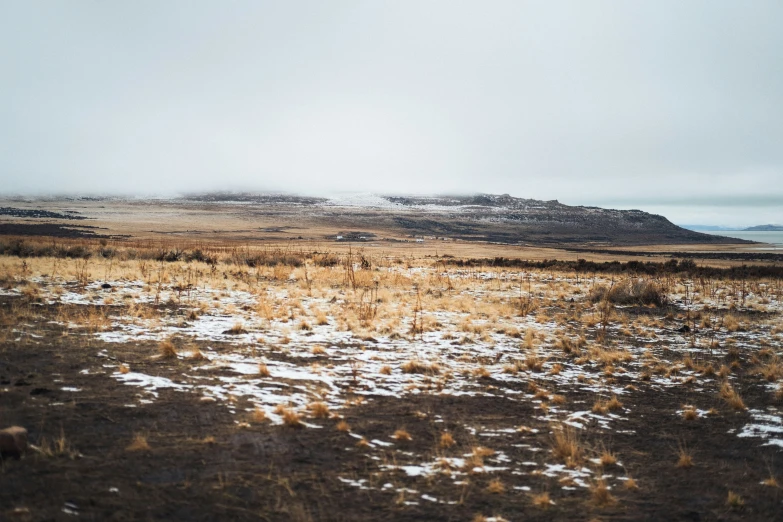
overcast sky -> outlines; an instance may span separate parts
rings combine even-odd
[[[295,192],[364,191],[403,193],[500,193],[579,204],[652,210],[680,223],[747,224],[783,221],[783,1],[694,1],[472,1],[170,1],[0,0],[0,193],[70,192],[163,193],[224,189],[286,190]]]

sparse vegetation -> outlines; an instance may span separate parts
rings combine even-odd
[[[175,346],[171,340],[167,339],[168,340],[161,341],[158,346],[160,357],[164,359],[173,359],[177,357],[177,351]]]
[[[729,490],[727,497],[727,505],[732,509],[736,510],[742,508],[744,505],[744,500],[737,494]]]
[[[453,437],[450,433],[446,432],[446,433],[441,434],[440,441],[440,446],[444,448],[449,448],[455,445],[456,443]]]
[[[131,442],[126,447],[126,451],[136,452],[137,451],[150,451],[151,449],[150,445],[148,444],[147,439],[144,435],[140,434],[135,434]]]
[[[542,509],[547,509],[551,506],[552,502],[550,496],[548,492],[545,492],[537,494],[531,496],[531,501],[535,507]]]
[[[394,432],[393,437],[394,439],[398,441],[403,442],[411,441],[412,439],[410,434],[404,429],[399,429]]]
[[[319,489],[349,499],[352,491],[392,490],[400,508],[428,514],[429,502],[451,517],[457,508],[519,518],[521,490],[539,510],[553,507],[559,517],[574,514],[574,506],[590,510],[624,503],[643,483],[645,500],[664,512],[656,495],[658,481],[685,475],[708,484],[715,469],[735,471],[733,491],[747,492],[750,486],[735,463],[721,463],[716,445],[729,444],[769,406],[758,398],[783,400],[778,325],[781,290],[774,280],[685,279],[684,272],[621,263],[616,273],[545,263],[524,270],[502,265],[461,265],[442,255],[400,255],[392,241],[389,252],[314,252],[295,247],[256,255],[255,247],[200,250],[215,263],[186,259],[182,252],[165,261],[91,255],[88,263],[56,258],[62,280],[51,278],[54,258],[0,258],[0,286],[9,293],[0,297],[0,354],[34,354],[56,344],[55,362],[63,358],[61,390],[29,382],[38,370],[11,376],[1,387],[28,398],[68,423],[67,411],[90,415],[101,380],[108,380],[130,415],[102,409],[96,422],[129,430],[113,442],[142,458],[152,450],[144,434],[127,441],[128,433],[153,433],[156,454],[181,456],[184,446],[218,473],[220,493],[246,500],[241,486],[251,473],[283,501],[268,518],[291,518],[296,513],[284,502],[309,502],[308,491]],[[748,427],[749,439],[731,450],[754,465],[773,451]],[[187,438],[171,436],[172,424],[145,419],[148,412],[166,411],[154,402],[177,401],[167,415],[181,420]],[[651,463],[672,454],[662,437],[683,441],[666,477]],[[275,467],[263,468],[244,456],[251,446],[259,454],[275,452]],[[722,505],[725,488],[699,490],[689,482],[682,487]],[[729,509],[767,501],[745,493]],[[42,456],[58,454],[56,443],[38,441]],[[697,464],[684,443],[698,441]],[[665,454],[652,453],[646,445],[652,440]],[[253,470],[244,476],[231,458]],[[761,484],[778,488],[774,475]],[[306,473],[319,475],[317,489]],[[220,461],[204,451],[231,457]],[[111,290],[95,284],[111,280]],[[629,517],[639,513],[630,501]],[[604,445],[623,449],[618,456]]]

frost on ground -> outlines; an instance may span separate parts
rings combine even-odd
[[[390,262],[368,269],[341,266],[216,273],[214,269],[193,275],[189,266],[167,276],[150,272],[80,283],[66,278],[33,277],[27,285],[10,286],[3,292],[12,295],[34,292],[44,303],[71,305],[56,321],[96,341],[99,364],[83,371],[107,376],[139,390],[136,408],[158,399],[161,388],[194,395],[226,405],[240,427],[255,422],[302,425],[305,429],[334,429],[345,411],[383,399],[425,396],[486,398],[528,404],[533,412],[531,419],[506,419],[505,426],[482,426],[465,422],[462,429],[480,442],[468,452],[449,456],[447,440],[440,455],[410,451],[401,432],[369,437],[346,426],[346,451],[362,451],[380,476],[395,476],[395,484],[367,477],[343,477],[344,484],[361,489],[394,489],[406,503],[457,502],[459,498],[439,498],[409,486],[406,480],[437,476],[458,486],[476,475],[504,472],[513,477],[556,477],[563,489],[591,488],[598,480],[617,488],[629,480],[621,460],[608,466],[596,449],[579,448],[579,433],[599,433],[607,439],[637,436],[626,424],[636,414],[629,393],[653,394],[682,386],[726,402],[725,411],[745,411],[748,407],[733,389],[740,361],[751,367],[770,394],[780,393],[781,365],[780,290],[763,281],[741,291],[732,282],[659,281],[669,305],[621,304],[594,298],[597,289],[617,284],[616,278],[537,271],[447,269],[443,264],[408,266]],[[173,361],[165,375],[147,375],[115,357],[112,346],[143,342],[161,343],[160,362]],[[779,409],[751,409],[749,422],[735,435],[783,448],[783,423]],[[707,405],[671,404],[671,417],[697,419],[707,425],[714,414]],[[555,442],[545,445],[525,437],[540,430],[525,426],[531,421],[548,426]],[[575,449],[558,448],[557,433],[573,430]],[[13,335],[34,335],[20,326]],[[430,420],[435,426],[444,421],[435,414]],[[508,485],[529,492],[529,484]]]

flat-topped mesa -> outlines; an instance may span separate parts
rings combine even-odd
[[[398,205],[399,210],[422,210],[428,213],[426,220],[415,214],[403,216],[399,222],[404,228],[431,235],[463,235],[465,239],[484,239],[505,243],[533,242],[538,243],[614,243],[625,244],[742,243],[742,240],[695,232],[677,226],[664,217],[639,210],[618,210],[587,206],[570,206],[555,200],[546,201],[514,197],[509,195],[477,194],[471,195],[418,196],[383,196],[389,201]],[[448,221],[444,221],[435,215],[447,216]]]
[[[586,206],[570,206],[555,200],[546,201],[512,196],[507,194],[429,195],[387,195],[368,193],[345,193],[331,197],[313,197],[290,194],[220,192],[186,196],[179,201],[218,204],[243,203],[255,213],[274,212],[282,219],[282,213],[292,219],[298,216],[317,221],[319,225],[332,224],[342,229],[386,230],[391,233],[428,238],[442,238],[515,244],[569,245],[573,244],[610,246],[616,245],[687,244],[737,244],[745,241],[687,230],[675,225],[664,217],[639,210],[620,210]],[[299,216],[303,207],[307,209],[307,216]]]

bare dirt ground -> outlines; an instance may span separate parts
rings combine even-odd
[[[104,258],[0,257],[0,421],[25,426],[36,449],[17,459],[7,454],[0,465],[0,513],[7,519],[43,520],[778,520],[783,506],[782,342],[783,287],[779,279],[691,279],[682,273],[653,277],[480,267],[458,268],[434,259],[362,253],[358,255],[276,253],[280,262],[251,266],[223,252],[212,262],[131,260],[126,252]]]

